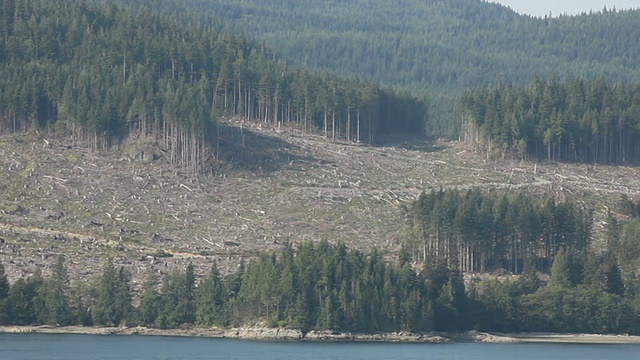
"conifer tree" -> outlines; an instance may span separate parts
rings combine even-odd
[[[60,255],[55,265],[51,276],[46,283],[45,290],[46,319],[45,320],[48,325],[67,325],[71,319],[70,318],[70,308],[69,304],[70,288],[69,279],[64,261],[65,261],[64,257]]]
[[[216,263],[214,262],[208,276],[203,279],[197,287],[196,292],[196,323],[201,326],[212,326],[214,325],[221,326],[225,325],[225,319],[224,308],[226,304],[227,296],[226,290]]]
[[[195,284],[195,277],[193,265],[190,263],[184,271],[178,268],[166,275],[163,284],[162,297],[163,309],[156,321],[156,325],[160,327],[174,328],[183,324],[191,324],[195,322],[196,310],[196,305],[194,296]]]
[[[8,296],[10,291],[10,285],[8,279],[6,275],[4,266],[0,260],[0,324],[6,324],[8,320],[9,315],[8,304],[5,300]]]
[[[27,279],[22,278],[18,279],[13,285],[10,290],[8,296],[5,300],[5,305],[7,313],[7,322],[17,325],[29,325],[44,324],[47,312],[44,294],[45,283],[42,277],[39,269]]]
[[[155,323],[163,308],[162,302],[162,298],[158,290],[158,281],[157,276],[153,269],[150,269],[145,283],[143,287],[143,291],[140,305],[138,306],[139,322],[144,325],[151,326]]]
[[[562,288],[568,288],[572,286],[571,279],[571,261],[567,252],[565,248],[561,248],[554,258],[552,267],[551,268],[551,276],[550,281],[552,285]]]
[[[9,293],[10,287],[10,286],[5,270],[4,266],[0,260],[0,301],[1,301],[7,297]]]
[[[106,262],[102,274],[99,279],[97,287],[97,296],[93,303],[92,316],[94,325],[114,326],[118,326],[125,321],[129,314],[131,303],[129,284],[129,276],[122,266],[118,271],[113,264],[113,260],[110,257]]]

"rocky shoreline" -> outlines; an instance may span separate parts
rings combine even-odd
[[[324,341],[371,341],[394,342],[432,342],[436,343],[451,342],[449,338],[436,334],[417,334],[405,332],[369,334],[334,332],[336,331],[311,331],[304,333],[298,329],[254,327],[232,328],[228,329],[218,328],[199,328],[195,327],[182,329],[161,329],[142,327],[93,327],[71,326],[58,327],[50,326],[0,326],[0,333],[34,333],[112,335],[143,335],[201,337],[235,339],[286,341],[287,340]]]
[[[436,343],[468,342],[485,343],[576,343],[593,344],[640,344],[640,336],[619,335],[581,334],[525,333],[503,334],[472,331],[460,333],[433,333],[421,334],[406,332],[378,333],[374,334],[348,333],[333,331],[311,331],[304,333],[298,329],[254,327],[233,328],[229,329],[214,328],[159,329],[143,327],[93,327],[71,326],[60,327],[48,326],[0,326],[0,333],[24,334],[28,333],[53,334],[127,335],[204,337],[213,338],[276,341],[325,341],[372,342]]]

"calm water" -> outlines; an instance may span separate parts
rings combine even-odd
[[[332,360],[339,359],[362,360],[394,359],[463,360],[571,360],[593,360],[598,359],[633,360],[640,359],[640,345],[571,345],[539,344],[418,344],[376,343],[322,343],[300,342],[265,342],[217,339],[129,336],[65,335],[30,334],[0,334],[0,360],[33,359],[98,360],[143,359],[167,359],[284,360],[302,359],[315,360]]]

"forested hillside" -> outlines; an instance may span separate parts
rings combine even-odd
[[[556,161],[591,162],[615,164],[637,163],[640,159],[640,84],[631,82],[608,84],[604,78],[589,80],[571,79],[561,82],[556,79],[549,81],[539,80],[536,76],[527,87],[517,87],[512,84],[500,83],[492,87],[481,87],[465,92],[462,102],[463,124],[463,140],[472,147],[488,156],[529,158]]]
[[[640,11],[604,11],[596,13],[543,19],[520,15],[500,5],[478,0],[423,1],[415,0],[294,1],[286,0],[263,1],[257,0],[181,0],[185,6],[211,11],[232,26],[257,37],[293,63],[316,68],[336,70],[343,74],[358,74],[362,77],[407,88],[415,92],[426,92],[435,100],[431,118],[437,119],[426,129],[433,136],[453,136],[461,129],[457,101],[465,88],[494,82],[498,77],[524,86],[535,74],[545,79],[553,75],[593,78],[603,76],[609,81],[640,80],[640,46],[637,41],[640,36]]]
[[[72,137],[75,142],[103,149],[117,146],[130,135],[158,137],[170,161],[198,172],[211,159],[218,136],[217,120],[224,115],[237,115],[275,125],[286,122],[309,131],[320,131],[327,137],[371,142],[379,133],[419,130],[426,123],[426,103],[407,94],[399,94],[356,79],[345,80],[329,73],[316,73],[290,68],[273,58],[267,49],[242,36],[226,30],[209,17],[158,15],[145,7],[75,1],[5,0],[0,9],[1,40],[0,45],[0,115],[0,129],[11,132],[41,130]]]

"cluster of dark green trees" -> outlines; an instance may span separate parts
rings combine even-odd
[[[426,120],[426,102],[405,93],[401,94],[357,79],[345,80],[329,73],[317,73],[288,67],[266,49],[243,36],[227,30],[213,17],[179,15],[154,13],[141,2],[111,2],[23,0],[2,0],[0,12],[0,130],[13,132],[29,130],[49,131],[74,138],[78,142],[98,148],[117,147],[127,136],[157,136],[171,161],[193,169],[200,169],[212,153],[211,148],[218,136],[217,120],[222,116],[241,116],[274,124],[288,122],[310,131],[320,131],[328,137],[371,142],[380,133],[402,131],[420,131]]]
[[[442,259],[450,267],[466,272],[484,272],[502,268],[514,273],[521,273],[529,261],[533,261],[538,270],[547,272],[561,247],[581,252],[588,247],[593,222],[591,212],[569,201],[560,202],[551,197],[544,198],[522,191],[508,193],[494,190],[487,192],[476,189],[465,190],[441,190],[422,193],[411,206],[406,209],[408,245],[417,260],[424,261],[433,258]]]
[[[0,8],[0,131],[46,130],[73,137],[77,142],[97,148],[116,146],[129,136],[157,136],[169,160],[198,171],[214,155],[219,155],[217,120],[222,116],[240,116],[276,125],[286,123],[333,138],[371,142],[380,134],[395,132],[427,133],[432,136],[452,136],[460,130],[460,121],[453,117],[462,89],[486,83],[489,76],[521,85],[536,74],[562,73],[580,77],[602,74],[610,81],[626,81],[640,78],[639,66],[632,61],[640,51],[636,43],[638,11],[611,11],[552,19],[537,19],[519,15],[498,5],[472,0],[421,2],[339,2],[329,6],[321,2],[225,2],[165,0],[157,1],[86,1],[2,0]],[[536,78],[527,89],[506,85],[469,91],[463,98],[464,137],[487,152],[563,160],[620,163],[636,161],[640,153],[636,123],[639,104],[637,84],[608,84],[601,80],[540,81]],[[298,65],[330,70],[396,85],[419,92],[430,89],[434,112],[425,99],[354,78],[344,80],[333,73],[294,69],[263,46],[240,34],[240,29],[259,37]],[[365,8],[374,16],[361,16]]]
[[[162,276],[152,267],[145,283],[134,293],[130,273],[123,267],[118,268],[108,259],[102,273],[89,281],[70,283],[62,256],[46,278],[39,272],[9,284],[4,267],[0,263],[0,324],[95,325],[99,326],[140,325],[162,328],[174,328],[186,325],[230,327],[256,323],[308,330],[316,329],[361,332],[398,331],[458,331],[472,329],[491,331],[541,331],[640,334],[640,283],[637,270],[640,265],[640,201],[624,197],[606,219],[600,252],[590,246],[592,215],[571,202],[531,196],[523,191],[509,195],[495,190],[484,192],[476,191],[439,190],[421,195],[408,214],[409,234],[422,236],[402,249],[394,261],[374,249],[365,253],[347,248],[344,244],[304,243],[294,247],[288,244],[276,253],[263,253],[224,278],[215,264],[199,281],[192,265],[171,270]],[[463,272],[490,271],[501,267],[521,276],[501,276],[486,280],[470,277],[463,281]]]
[[[116,269],[109,261],[105,267],[104,273],[89,286],[81,283],[71,284],[67,273],[64,256],[60,256],[48,277],[44,277],[39,268],[34,274],[27,278],[20,278],[9,287],[4,267],[0,262],[0,323],[4,324],[27,325],[44,324],[55,325],[68,325],[72,324],[87,325],[91,324],[102,325],[117,325],[129,318],[133,312],[132,301],[131,276],[124,268]]]
[[[471,285],[469,293],[469,319],[476,322],[469,325],[480,330],[493,331],[533,331],[556,332],[613,333],[629,333],[638,334],[640,330],[640,302],[637,293],[627,288],[616,260],[612,253],[599,256],[582,252],[561,249],[555,256],[548,285],[542,282],[535,272],[533,264],[527,267],[523,276],[515,280],[490,280]]]
[[[431,121],[428,128],[429,135],[454,137],[460,131],[459,100],[465,89],[479,86],[500,77],[524,86],[535,74],[545,77],[554,73],[586,78],[603,75],[610,81],[640,81],[640,66],[636,60],[640,54],[639,37],[640,11],[618,11],[610,9],[582,15],[538,18],[518,14],[496,3],[479,0],[394,0],[352,0],[348,1],[274,0],[267,2],[260,0],[175,0],[186,9],[196,8],[203,12],[215,13],[232,26],[256,37],[297,65],[330,70],[380,81],[385,84],[403,87],[415,92],[426,92],[432,100]]]
[[[596,162],[614,164],[639,162],[640,156],[640,83],[607,83],[604,78],[593,80],[568,79],[563,82],[557,80],[545,81],[534,78],[528,87],[516,87],[509,83],[499,83],[491,88],[487,86],[467,91],[462,99],[463,115],[463,137],[465,141],[491,156],[511,156],[563,161]]]
[[[520,279],[501,282],[494,280],[470,286],[468,292],[477,315],[471,315],[479,321],[473,326],[487,330],[502,331],[506,330],[611,333],[640,333],[640,283],[637,270],[640,265],[640,202],[623,196],[617,207],[617,212],[611,211],[606,219],[600,256],[596,255],[592,248],[580,251],[574,248],[564,247],[555,255],[547,284],[542,283],[533,272],[534,264],[525,268],[525,272]]]
[[[8,284],[4,269],[0,264],[0,323],[22,325],[40,324],[63,325],[73,324],[110,326],[138,324],[162,328],[175,328],[189,323],[204,326],[236,326],[261,322],[271,326],[284,326],[306,330],[323,329],[370,332],[407,330],[411,331],[454,330],[462,323],[451,322],[457,315],[456,310],[465,298],[461,275],[440,265],[418,275],[411,266],[408,255],[401,257],[399,265],[390,264],[375,250],[366,254],[358,251],[348,251],[344,244],[333,245],[323,242],[317,245],[306,243],[295,249],[288,245],[277,255],[264,253],[226,278],[222,278],[215,263],[207,275],[197,283],[192,265],[171,271],[160,282],[156,273],[151,272],[139,295],[139,305],[134,308],[130,274],[123,268],[116,269],[109,259],[101,276],[86,284],[70,285],[62,256],[50,276],[45,278],[38,272],[26,279],[19,279],[12,286]]]
[[[367,253],[347,249],[344,244],[332,245],[322,242],[316,245],[305,243],[296,248],[287,246],[277,254],[264,253],[226,278],[221,276],[215,264],[204,278],[197,282],[192,265],[170,271],[161,282],[153,271],[136,297],[138,305],[134,307],[130,274],[123,268],[116,269],[109,260],[101,275],[86,284],[70,284],[61,256],[49,277],[44,277],[38,272],[26,279],[19,279],[10,286],[0,263],[0,324],[30,325],[35,324],[67,325],[72,324],[104,326],[141,325],[162,328],[176,328],[190,325],[222,327],[261,323],[267,326],[281,326],[308,331],[314,329],[363,332],[398,331],[460,331],[470,329],[490,331],[541,331],[640,334],[640,301],[635,290],[624,279],[613,252],[598,256],[587,252],[561,248],[555,256],[548,284],[541,280],[533,262],[529,260],[521,277],[479,281],[473,280],[465,286],[461,272],[447,268],[445,262],[430,257],[419,271],[411,262],[409,252],[402,252],[394,265],[375,250]]]
[[[440,190],[422,194],[407,211],[409,248],[414,258],[428,266],[435,259],[447,262],[449,267],[467,272],[486,272],[504,268],[510,273],[520,273],[521,276],[479,281],[471,279],[466,288],[465,308],[457,310],[466,318],[463,327],[489,331],[545,331],[607,333],[640,333],[640,289],[637,270],[640,265],[640,203],[625,196],[619,201],[618,212],[609,212],[599,252],[591,246],[593,221],[593,212],[569,201],[559,202],[550,197],[534,196],[525,192],[507,193],[493,190],[486,192],[474,189],[465,192]],[[548,281],[541,280],[540,273],[551,273]]]

